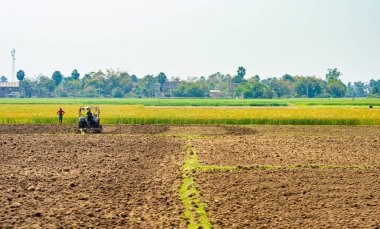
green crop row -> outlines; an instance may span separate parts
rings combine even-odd
[[[0,104],[51,104],[92,105],[133,105],[156,106],[259,106],[257,107],[270,106],[274,107],[283,106],[371,106],[380,106],[380,99],[372,98],[361,98],[355,99],[349,98],[327,99],[307,99],[303,98],[291,99],[227,99],[205,98],[177,98],[173,99],[165,98],[161,99],[153,98],[138,99],[130,98],[114,99],[116,98],[10,98],[4,99],[0,99]]]

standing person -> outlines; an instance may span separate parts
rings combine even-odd
[[[87,121],[90,127],[93,127],[93,115],[91,111],[91,108],[88,108],[88,111],[86,115],[87,115]]]
[[[59,123],[61,126],[62,122],[63,116],[65,113],[62,109],[63,108],[59,108],[59,109],[57,113],[59,117]]]

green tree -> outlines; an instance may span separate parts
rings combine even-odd
[[[339,78],[342,74],[343,73],[339,72],[337,68],[332,68],[334,69],[330,69],[326,70],[329,72],[326,75],[326,80],[328,81],[335,80],[339,80]]]
[[[137,83],[139,80],[136,75],[133,75],[132,74],[131,79],[133,83]]]
[[[1,76],[0,81],[1,82],[8,82],[8,81],[7,77],[3,76]]]
[[[284,79],[284,77],[279,78],[281,79],[277,79],[272,82],[272,86],[274,91],[278,98],[279,97],[294,97],[294,80],[292,76],[292,80],[290,80],[288,79],[290,78]]]
[[[199,81],[198,79],[198,82],[206,82],[211,90],[219,90],[221,94],[221,97],[224,97],[226,95],[230,95],[231,85],[232,78],[229,74],[225,75],[219,72],[218,72],[208,76],[207,80],[203,81],[203,80],[202,76]]]
[[[246,74],[246,69],[243,67],[239,67],[237,72],[239,77],[241,78],[245,78],[244,77]]]
[[[255,75],[253,78],[255,81],[260,82],[260,76],[259,75]]]
[[[143,77],[139,82],[141,86],[142,90],[141,89],[142,94],[140,95],[147,97],[153,97],[155,96],[157,91],[156,92],[155,84],[157,83],[156,78],[151,75],[147,75]]]
[[[350,97],[356,97],[356,94],[354,85],[350,82],[348,82],[347,87],[347,95]]]
[[[63,76],[60,71],[54,71],[52,75],[52,79],[54,82],[57,87],[62,81]]]
[[[118,75],[119,87],[122,89],[123,93],[123,94],[127,94],[131,92],[133,88],[133,87],[137,84],[133,82],[132,76],[127,73],[128,72],[119,72]]]
[[[294,82],[295,92],[297,96],[297,97],[301,97],[312,98],[316,97],[322,94],[323,85],[323,81],[320,79],[316,77],[312,76],[306,76],[308,77],[302,76],[296,76],[294,77],[295,83]]]
[[[371,90],[371,94],[374,95],[379,95],[380,93],[379,87],[375,86],[377,87],[372,87]]]
[[[366,97],[368,95],[366,90],[367,90],[366,84],[364,82],[358,81],[356,83],[355,81],[353,85],[354,87],[356,97]]]
[[[335,98],[343,97],[346,95],[347,87],[342,81],[338,80],[332,80],[327,83],[327,87],[326,89],[328,94]]]
[[[284,74],[286,75],[283,75],[281,79],[285,81],[294,82],[295,81],[294,77],[288,74]]]
[[[39,76],[37,79],[36,85],[36,89],[40,97],[50,96],[48,94],[53,92],[54,91],[56,86],[54,80],[51,79],[45,76]]]
[[[28,79],[24,79],[24,80],[20,82],[20,88],[24,89],[23,90],[22,94],[21,96],[26,98],[30,98],[32,96],[32,92],[31,89],[34,88],[35,88],[36,82],[37,81],[33,81]]]
[[[326,91],[330,96],[337,97],[342,97],[346,95],[347,87],[343,82],[339,79],[342,74],[343,73],[339,72],[337,68],[333,68],[335,69],[328,69],[328,73],[326,75],[327,84],[326,87]]]
[[[235,88],[234,93],[234,97],[239,97],[243,96],[244,92],[243,94],[245,87],[244,89],[244,85],[241,84]]]
[[[246,73],[245,68],[243,67],[239,67],[237,71],[237,75],[232,78],[232,82],[234,83],[238,83],[245,82],[244,77]]]
[[[23,70],[19,70],[16,74],[16,78],[19,80],[20,84],[19,86],[22,90],[22,97],[25,97],[25,86],[23,82],[24,82],[25,76],[25,72]]]
[[[245,85],[244,83],[243,89],[243,93],[242,91],[243,97],[244,98],[252,98],[254,97],[252,88],[250,84],[246,83]]]
[[[254,82],[251,87],[252,89],[252,97],[255,98],[264,98],[264,90],[265,86],[264,83],[260,82]]]
[[[123,89],[119,87],[115,87],[117,88],[112,89],[112,97],[116,98],[120,98],[124,97]]]
[[[374,95],[379,95],[380,93],[380,80],[377,80],[371,79],[369,83],[370,91],[371,94]]]
[[[81,94],[82,85],[81,81],[77,80],[70,80],[72,81],[67,81],[65,84],[65,90],[67,90],[69,96],[77,96]]]
[[[167,83],[167,75],[166,77],[165,73],[161,72],[157,77],[157,80],[160,85],[160,93],[162,93],[163,86],[166,81]]]
[[[196,82],[182,82],[176,90],[173,90],[173,94],[178,97],[208,97],[209,95],[210,90],[206,83]]]
[[[23,70],[19,70],[16,75],[16,76],[19,81],[23,81],[25,77],[25,72]]]
[[[245,82],[244,77],[246,74],[246,69],[243,67],[239,67],[237,71],[237,75],[232,78],[232,82],[234,83],[238,83]]]
[[[253,98],[252,92],[251,83],[243,82],[245,83],[241,83],[235,88],[234,97]]]
[[[82,90],[83,92],[83,96],[86,97],[97,97],[98,95],[97,88],[96,88],[92,86],[88,86],[86,87]]]
[[[265,96],[264,94],[266,85],[261,82],[254,81],[252,82],[244,82],[242,83],[236,88],[234,96],[237,97],[243,96],[243,98],[265,98]]]
[[[101,71],[91,73],[91,77],[92,78],[87,81],[87,85],[92,87],[94,91],[93,93],[94,97],[96,96],[100,97],[101,96],[112,96],[112,89],[119,86],[119,83],[117,79],[114,75],[114,72],[109,70],[105,73]]]
[[[92,74],[86,73],[88,74],[85,74],[83,78],[84,80],[87,79],[91,79],[92,78]]]
[[[78,69],[74,69],[72,73],[71,74],[72,79],[76,80],[79,79],[80,75],[78,71],[76,70]]]

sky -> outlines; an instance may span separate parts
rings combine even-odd
[[[59,70],[65,75],[70,75],[73,69],[77,69],[83,75],[88,72],[112,68],[122,70],[141,77],[147,74],[157,74],[164,71],[168,77],[178,77],[183,78],[205,76],[218,72],[235,75],[238,66],[244,66],[247,70],[247,77],[258,75],[262,78],[273,77],[280,77],[285,74],[324,77],[328,68],[338,68],[343,74],[342,81],[368,81],[372,78],[380,79],[380,0],[190,0],[67,0],[63,1],[51,0],[0,0],[0,74],[10,78],[12,66],[11,53],[12,48],[16,48],[16,70],[23,69],[27,77],[32,78],[42,74],[50,76],[54,70]]]

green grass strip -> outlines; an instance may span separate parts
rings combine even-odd
[[[192,229],[205,228],[205,229],[213,227],[207,215],[206,209],[207,205],[200,200],[200,193],[197,188],[194,176],[193,176],[199,166],[195,148],[193,147],[193,143],[190,137],[187,146],[187,153],[186,160],[182,168],[181,173],[182,183],[179,192],[180,197],[185,209],[183,215],[183,216],[187,223],[188,227]]]

